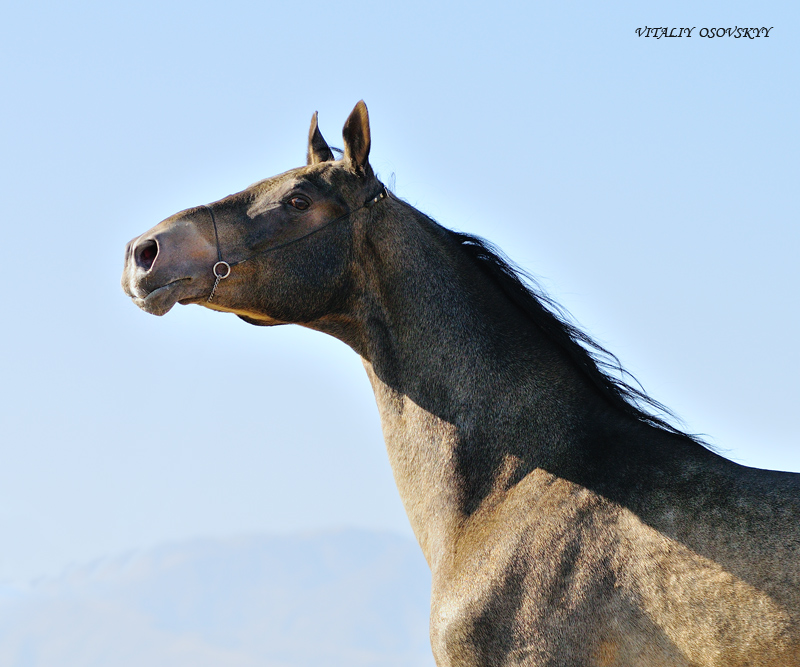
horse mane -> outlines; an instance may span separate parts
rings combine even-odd
[[[684,437],[705,447],[709,446],[697,436],[687,433],[669,423],[664,417],[678,420],[674,413],[646,393],[636,378],[622,367],[619,359],[574,324],[568,312],[541,289],[534,278],[507,259],[499,249],[480,237],[447,230],[452,239],[483,273],[489,277],[529,319],[532,323],[543,331],[550,340],[557,344],[589,379],[600,393],[611,405],[637,421],[670,433]],[[627,376],[636,386],[624,381]],[[658,416],[649,412],[646,408],[662,415]]]

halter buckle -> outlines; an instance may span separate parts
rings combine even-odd
[[[370,207],[378,202],[383,199],[387,197],[387,191],[385,186],[383,186],[380,192],[374,197],[366,202],[365,201],[364,207]]]

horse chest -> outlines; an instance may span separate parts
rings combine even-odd
[[[596,522],[602,523],[605,510],[590,493],[559,481],[554,484],[561,488],[547,492],[546,473],[538,471],[527,484],[547,497],[546,512],[533,511],[529,493],[509,498],[493,509],[494,516],[478,517],[478,523],[491,526],[488,535],[481,530],[467,531],[460,541],[460,551],[434,572],[431,623],[432,644],[439,665],[604,665],[618,664],[609,655],[609,629],[595,614],[615,603],[619,595],[608,559],[611,541],[608,534],[597,534]],[[507,526],[505,530],[494,530],[498,526]]]

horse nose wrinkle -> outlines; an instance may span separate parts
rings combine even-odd
[[[145,271],[149,271],[155,261],[159,251],[158,243],[152,239],[146,239],[135,246],[134,255],[136,265]]]

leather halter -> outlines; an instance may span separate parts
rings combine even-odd
[[[213,210],[208,204],[200,206],[209,211],[213,225],[218,261],[212,266],[212,272],[215,278],[214,285],[206,302],[210,302],[213,298],[220,281],[228,277],[233,267],[248,261],[258,255],[265,254],[292,244],[308,237],[333,224],[346,218],[362,209],[370,207],[389,196],[386,186],[381,183],[381,187],[378,193],[365,201],[361,206],[322,224],[310,231],[298,237],[258,252],[236,262],[230,263],[223,260],[221,250],[216,222]]]

